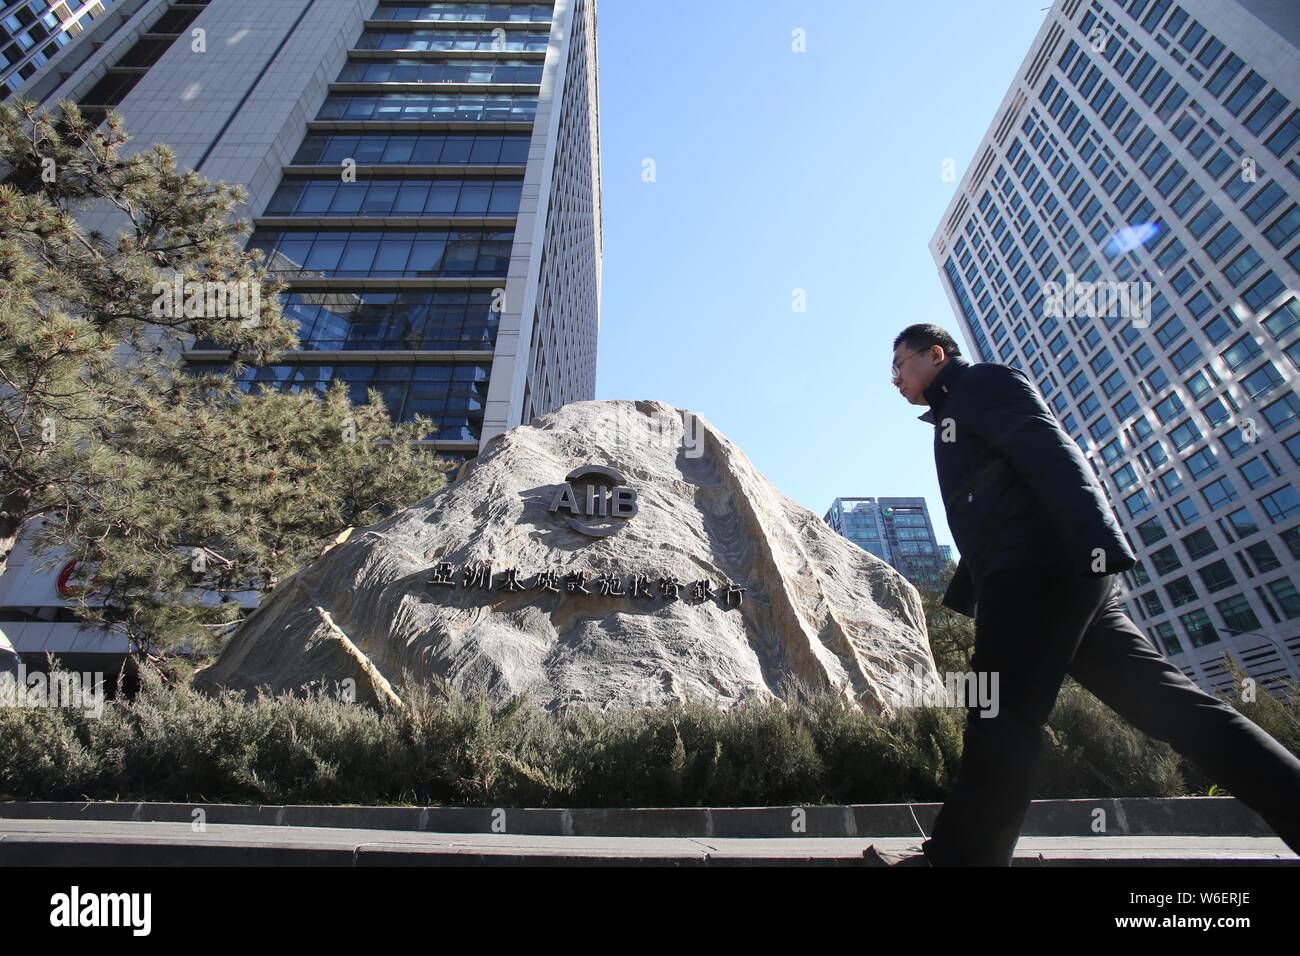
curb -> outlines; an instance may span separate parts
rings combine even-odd
[[[415,807],[117,802],[0,802],[0,819],[189,823],[202,818],[207,824],[341,828],[440,833],[505,833],[545,836],[700,837],[780,838],[793,835],[823,837],[908,837],[929,835],[941,803],[699,808],[534,808],[435,806]],[[1272,837],[1276,836],[1260,816],[1233,797],[1176,797],[1039,800],[1031,802],[1021,830],[1021,836],[1148,836],[1173,835]]]

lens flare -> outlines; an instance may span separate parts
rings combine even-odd
[[[1144,245],[1160,233],[1161,227],[1158,222],[1131,225],[1119,230],[1109,241],[1107,250],[1115,254],[1122,254]]]

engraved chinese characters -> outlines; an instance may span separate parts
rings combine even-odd
[[[608,571],[590,578],[583,572],[564,573],[556,569],[539,571],[528,586],[521,582],[518,569],[510,568],[494,573],[490,564],[465,565],[458,570],[449,562],[438,562],[432,570],[428,585],[472,590],[520,592],[525,591],[539,591],[566,594],[582,594],[617,597],[682,599],[690,603],[701,603],[713,599],[721,600],[726,608],[741,607],[746,588],[729,581],[715,589],[709,579],[684,583],[672,577],[654,577],[643,574],[633,574],[626,577]]]

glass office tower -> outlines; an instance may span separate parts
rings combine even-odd
[[[835,500],[823,519],[832,529],[888,563],[915,585],[938,590],[944,561],[931,524],[924,498],[898,498],[842,497]]]
[[[1029,374],[1103,482],[1140,565],[1123,575],[1130,614],[1158,647],[1206,690],[1230,686],[1221,658],[1228,653],[1258,680],[1300,676],[1300,393],[1300,157],[1300,6],[1252,0],[1056,0],[931,241],[931,252],[973,359],[1014,365]]]
[[[594,398],[602,254],[595,2],[398,3],[387,0],[205,0],[199,3],[122,0],[118,17],[85,37],[98,52],[66,79],[57,75],[32,82],[46,106],[68,96],[92,111],[119,110],[138,145],[158,141],[172,145],[180,164],[247,188],[255,231],[250,242],[290,286],[283,308],[299,323],[302,348],[274,366],[246,370],[243,386],[322,390],[338,378],[359,403],[376,387],[396,420],[425,414],[436,424],[426,442],[442,456],[464,460],[494,435],[567,402]],[[220,367],[219,354],[196,342],[184,355],[195,368]],[[87,228],[112,229],[110,213],[83,218]]]

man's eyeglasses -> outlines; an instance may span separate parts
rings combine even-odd
[[[901,370],[901,366],[912,357],[929,352],[928,348],[919,351],[911,353],[900,362],[891,365],[891,381],[896,380],[899,376]]]

